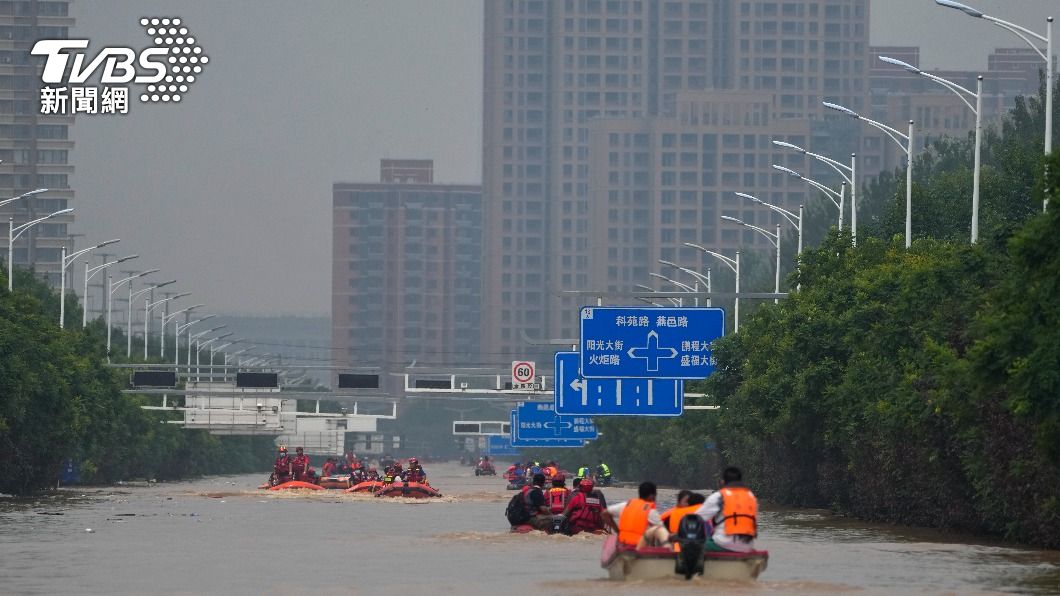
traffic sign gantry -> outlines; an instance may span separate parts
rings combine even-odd
[[[555,404],[557,413],[567,415],[594,415],[680,416],[683,411],[684,381],[677,379],[584,379],[579,372],[580,355],[576,352],[557,352],[555,356],[556,383],[555,388]]]
[[[580,447],[584,445],[585,441],[580,439],[558,438],[535,439],[521,438],[518,433],[520,423],[517,409],[511,411],[510,415],[511,423],[511,443],[513,447]]]
[[[715,364],[711,349],[714,340],[724,334],[724,311],[719,308],[670,308],[583,307],[581,311],[580,367],[582,376],[590,378],[693,379],[703,379],[713,372]]]

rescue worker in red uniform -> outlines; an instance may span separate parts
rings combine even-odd
[[[605,527],[601,513],[607,507],[602,493],[594,489],[593,479],[587,477],[581,481],[562,514],[568,519],[568,533],[572,535],[582,532],[589,532],[602,531]]]
[[[571,492],[565,485],[565,476],[562,474],[558,474],[552,478],[552,488],[549,489],[546,495],[546,505],[554,516],[563,513],[567,506],[570,498]]]
[[[323,466],[321,471],[322,477],[328,477],[335,473],[336,465],[334,459],[329,457]]]
[[[296,447],[296,454],[291,463],[293,479],[297,481],[307,482],[311,482],[310,471],[310,460],[304,453],[302,447]]]
[[[278,456],[274,463],[274,469],[271,483],[275,486],[290,481],[292,477],[292,461],[288,453],[286,445],[280,445],[278,452]]]
[[[407,482],[426,483],[426,474],[416,457],[411,457],[408,461],[409,467],[405,474],[405,479]]]

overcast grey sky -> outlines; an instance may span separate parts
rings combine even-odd
[[[330,314],[331,186],[334,181],[376,181],[379,157],[434,158],[436,181],[479,183],[481,168],[481,41],[483,0],[336,0],[297,3],[286,0],[225,1],[98,0],[72,3],[77,33],[90,39],[93,47],[108,45],[148,45],[138,21],[141,16],[180,16],[211,61],[179,105],[147,105],[134,101],[126,117],[80,117],[75,127],[76,231],[86,233],[89,240],[122,237],[121,251],[141,253],[140,266],[163,269],[158,275],[181,280],[179,287],[216,312],[263,314]],[[924,67],[983,69],[992,47],[1017,47],[1021,41],[997,28],[924,0],[871,0],[873,45],[921,45]],[[983,11],[1042,30],[1049,11],[1060,17],[1060,0],[968,0]]]

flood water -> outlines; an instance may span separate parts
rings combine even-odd
[[[475,477],[471,468],[450,463],[426,465],[432,483],[447,496],[428,501],[377,498],[331,491],[270,492],[256,489],[266,475],[217,477],[182,483],[125,485],[109,488],[70,488],[53,495],[30,500],[0,499],[0,594],[446,594],[497,595],[553,593],[572,594],[734,593],[861,594],[929,593],[933,594],[1060,593],[1060,552],[1020,548],[922,530],[871,525],[815,511],[767,510],[760,521],[760,547],[770,550],[769,566],[757,583],[717,585],[697,580],[646,584],[609,582],[599,564],[601,537],[509,534],[503,511],[510,494],[498,477]],[[605,493],[611,503],[630,497],[633,490],[607,487]],[[660,491],[660,502],[673,502],[673,491]]]

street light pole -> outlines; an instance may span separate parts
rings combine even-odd
[[[68,208],[51,213],[48,215],[17,226],[14,225],[14,217],[9,218],[8,269],[8,292],[13,291],[13,250],[14,242],[23,233],[31,227],[37,224],[54,217],[72,212],[74,208]]]
[[[667,260],[659,259],[659,263],[679,270],[693,276],[697,280],[696,287],[698,292],[698,282],[703,281],[705,285],[708,296],[707,301],[707,306],[710,306],[711,281],[710,276],[710,268],[707,269],[707,275],[705,276],[689,268],[680,266],[673,262]],[[697,295],[695,305],[699,306],[698,296]]]
[[[736,195],[762,205],[780,214],[790,223],[796,227],[797,231],[797,254],[801,255],[803,248],[803,239],[802,235],[803,231],[802,219],[803,213],[803,206],[799,205],[799,214],[797,215],[786,209],[763,201],[752,195],[736,191]]]
[[[905,247],[909,248],[911,244],[912,232],[911,218],[912,196],[912,166],[914,154],[914,121],[910,120],[908,124],[908,134],[902,133],[896,129],[881,123],[862,116],[856,112],[840,105],[828,102],[822,102],[825,107],[839,111],[853,118],[864,122],[881,131],[899,146],[907,156],[906,191]]]
[[[693,293],[695,299],[698,300],[698,297],[694,295],[698,292],[692,287],[672,279],[668,278],[657,273],[652,272],[648,275],[670,283],[680,288],[689,293]],[[680,303],[678,305],[679,307],[683,307],[683,299],[679,298]]]
[[[202,303],[173,312],[169,314],[165,314],[162,319],[161,332],[161,341],[160,356],[164,361],[165,355],[164,351],[166,342],[165,335],[166,326],[170,320],[174,319],[179,314],[189,313],[195,309],[196,309],[206,305]],[[179,350],[179,331],[174,335],[178,338],[175,342],[175,351]],[[179,327],[179,323],[174,322],[175,327]],[[179,365],[179,362],[174,363]]]
[[[60,303],[60,328],[64,328],[65,312],[65,291],[66,287],[65,278],[65,272],[67,267],[79,256],[87,253],[91,251],[120,241],[120,239],[112,239],[88,248],[83,249],[67,256],[65,246],[61,246],[60,276],[61,280]],[[87,294],[87,286],[86,288],[86,296]]]
[[[113,276],[107,275],[108,284],[106,321],[107,327],[107,342],[106,342],[108,362],[110,361],[112,326],[111,322],[112,316],[112,308],[111,299],[114,292],[117,288],[126,283],[131,284],[132,280],[157,272],[160,269],[150,269],[127,277],[117,282],[113,282]]]
[[[734,333],[739,331],[739,305],[740,283],[740,251],[736,251],[734,259],[708,249],[696,244],[686,242],[682,245],[697,249],[720,260],[734,272],[735,276],[734,322]]]
[[[87,260],[84,264],[85,268],[84,291],[83,295],[85,298],[85,307],[83,310],[83,315],[82,328],[87,327],[87,290],[89,281],[94,275],[100,271],[108,268],[113,265],[137,258],[140,256],[134,254],[111,261],[94,267],[89,267]]]
[[[976,243],[978,239],[979,224],[982,124],[983,76],[977,76],[977,91],[974,92],[954,82],[923,71],[917,67],[893,58],[881,56],[880,60],[886,63],[903,68],[912,73],[921,75],[941,85],[958,96],[976,117],[975,129],[972,210],[971,233],[971,243]],[[976,102],[974,106],[964,95],[975,98]]]
[[[642,289],[651,292],[656,292],[655,288],[642,284],[634,284],[634,288]],[[678,299],[667,297],[666,299],[674,306],[680,306],[680,302]],[[661,306],[654,303],[651,303],[656,306]]]
[[[153,297],[153,290],[159,288],[176,283],[177,280],[170,280],[140,290],[134,293],[132,290],[132,282],[129,285],[128,315],[126,328],[127,340],[127,358],[131,358],[131,342],[132,308],[133,300],[141,295],[145,293],[151,292]],[[146,343],[147,339],[145,334],[144,340],[145,342],[145,355],[146,353]],[[145,328],[146,330],[147,321],[145,317]],[[149,301],[147,298],[144,302]]]
[[[775,140],[771,142],[775,145],[792,149],[817,160],[827,165],[837,172],[848,184],[850,188],[851,210],[851,232],[853,245],[857,246],[857,205],[856,201],[857,191],[856,177],[857,166],[856,153],[851,153],[851,161],[849,166],[827,157],[807,150],[801,147],[788,142]]]
[[[189,292],[180,293],[152,302],[148,299],[145,299],[144,336],[144,360],[146,361],[148,357],[148,345],[150,312],[158,306],[165,304],[168,308],[168,303],[173,300],[188,296],[192,293]],[[161,337],[161,342],[164,350],[165,337],[164,332],[165,315],[163,315],[163,327]],[[163,351],[162,357],[165,357]]]
[[[775,247],[776,255],[775,288],[774,294],[780,294],[780,227],[777,223],[777,230],[775,234],[768,231],[763,228],[750,224],[736,218],[729,216],[720,216],[723,220],[735,223],[753,230],[763,235]],[[779,304],[779,296],[774,298],[775,304]]]
[[[1046,18],[1046,32],[1044,36],[1019,25],[990,16],[974,8],[952,0],[935,0],[938,5],[959,10],[972,17],[983,19],[1000,27],[1019,37],[1033,49],[1046,63],[1045,73],[1046,78],[1045,126],[1044,147],[1045,155],[1051,154],[1052,150],[1054,77],[1053,74],[1053,50],[1052,35],[1054,18],[1050,16]],[[1044,52],[1034,40],[1045,43],[1046,48]]]

